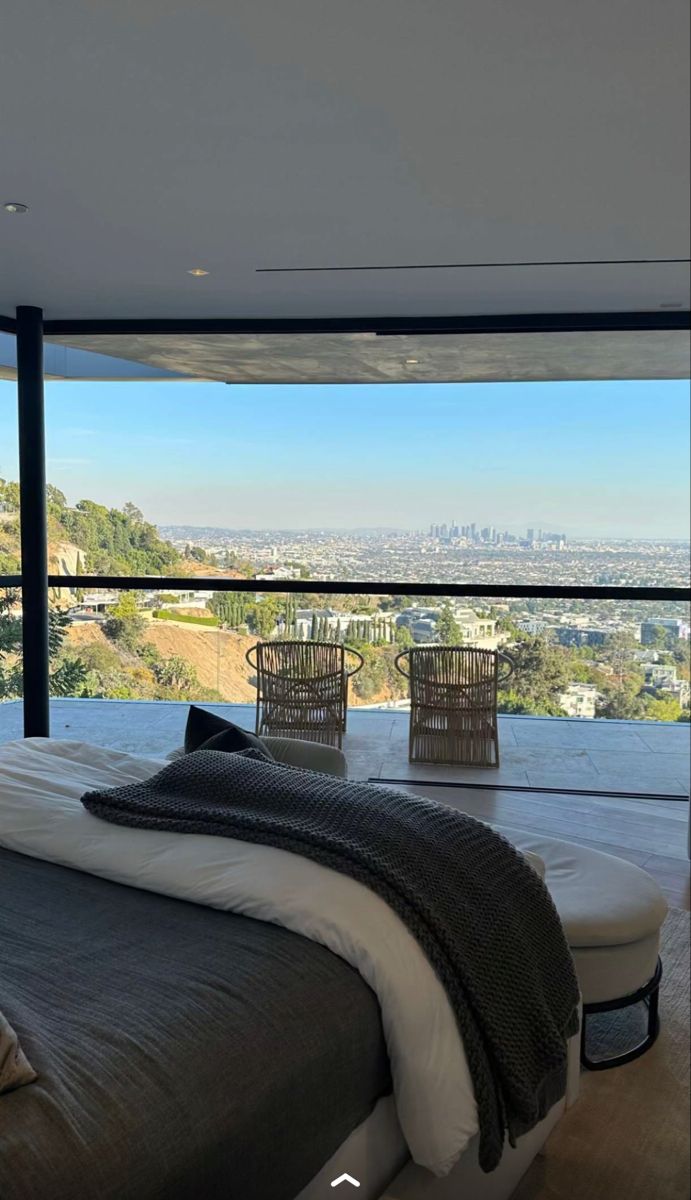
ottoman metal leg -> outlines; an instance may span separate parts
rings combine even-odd
[[[609,1069],[633,1061],[647,1051],[654,1043],[658,1035],[660,1026],[658,1010],[659,988],[662,975],[662,965],[659,957],[653,978],[636,992],[624,997],[604,1002],[597,1002],[583,1005],[581,1032],[581,1065],[592,1071]],[[596,1061],[590,1059],[587,1054],[587,1017],[592,1014],[616,1011],[643,1001],[647,1004],[648,1012],[648,1023],[646,1035],[642,1041],[632,1049],[618,1055]]]

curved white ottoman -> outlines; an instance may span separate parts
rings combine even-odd
[[[622,859],[585,847],[502,827],[498,829],[522,851],[538,855],[545,864],[545,881],[558,911],[572,952],[583,1000],[581,1060],[588,1069],[603,1069],[633,1060],[652,1046],[659,1030],[658,992],[661,975],[659,936],[668,906],[655,880],[642,869]],[[588,1059],[586,1045],[587,1017],[590,1013],[612,1011],[643,1000],[648,1004],[648,1028],[645,1038],[639,1045],[616,1057],[595,1061]]]

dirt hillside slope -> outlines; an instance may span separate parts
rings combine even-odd
[[[144,633],[143,640],[152,643],[165,659],[177,655],[193,666],[203,687],[219,691],[224,700],[236,702],[253,702],[256,697],[255,689],[250,680],[252,673],[244,657],[246,651],[257,639],[214,629],[193,627],[166,621],[151,621]],[[97,623],[71,625],[68,644],[78,653],[80,646],[100,644],[117,650],[114,643],[107,638]],[[128,655],[127,666],[132,664]]]
[[[180,656],[194,667],[200,682],[204,687],[216,689],[225,700],[237,702],[253,702],[256,697],[256,691],[250,680],[252,673],[244,657],[247,649],[256,643],[256,639],[212,628],[195,627],[166,621],[153,621],[145,633],[145,639],[155,645],[163,657]]]

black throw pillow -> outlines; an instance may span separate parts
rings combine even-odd
[[[184,753],[189,753],[204,746],[211,749],[221,749],[227,752],[233,752],[253,748],[260,751],[269,758],[273,758],[262,741],[257,736],[225,719],[196,706],[190,706],[184,739]],[[221,733],[229,735],[222,746],[205,746],[210,739]]]
[[[213,750],[240,754],[246,757],[260,759],[273,762],[274,758],[264,744],[254,735],[236,726],[213,735],[197,749],[203,750]],[[239,745],[239,734],[252,740],[248,745]]]

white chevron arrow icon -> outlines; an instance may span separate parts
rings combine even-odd
[[[345,1182],[349,1183],[355,1187],[359,1187],[360,1185],[359,1181],[349,1175],[349,1174],[345,1173],[331,1181],[331,1187],[334,1188]]]

